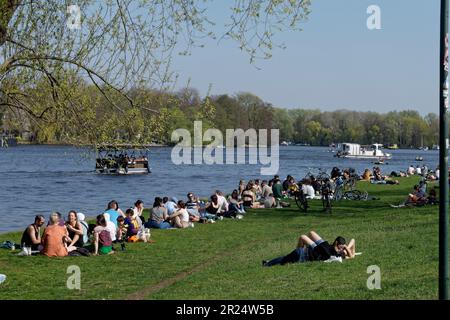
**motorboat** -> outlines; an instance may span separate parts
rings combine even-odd
[[[367,146],[362,145],[354,143],[340,143],[337,147],[337,153],[333,156],[341,158],[364,159],[391,160],[392,155],[381,150],[382,145],[377,143]]]
[[[395,150],[399,149],[398,145],[394,143],[395,144],[390,144],[386,147],[388,148],[386,149]]]

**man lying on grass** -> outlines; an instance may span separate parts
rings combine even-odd
[[[269,261],[263,261],[263,266],[267,266],[267,267],[279,264],[283,265],[289,263],[300,263],[310,261],[326,261],[333,257],[348,259],[355,258],[355,240],[352,238],[348,245],[343,237],[339,236],[336,238],[332,245],[331,245],[320,237],[316,232],[312,231],[307,235],[301,235],[298,242],[297,248],[287,255],[276,258]]]

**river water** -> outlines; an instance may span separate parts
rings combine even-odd
[[[31,221],[36,214],[43,214],[47,217],[52,211],[59,211],[65,216],[69,210],[73,209],[91,216],[102,213],[110,199],[116,199],[122,209],[132,206],[136,199],[142,199],[147,207],[151,206],[155,196],[173,196],[184,200],[188,191],[193,192],[203,197],[207,197],[216,189],[220,189],[227,193],[236,188],[240,179],[271,178],[270,176],[261,176],[260,171],[262,165],[248,164],[209,165],[205,164],[175,165],[171,160],[171,147],[152,148],[149,153],[150,163],[153,172],[147,175],[125,176],[111,176],[99,175],[94,172],[95,156],[90,150],[64,146],[18,146],[9,148],[0,148],[0,232],[23,229]],[[316,171],[320,168],[330,171],[333,166],[355,168],[360,174],[366,168],[372,168],[375,164],[370,160],[352,160],[335,158],[328,148],[318,147],[286,146],[279,149],[279,175],[283,178],[288,174],[301,179],[310,170]],[[393,159],[381,167],[384,173],[389,173],[394,170],[406,170],[409,165],[426,165],[433,170],[438,164],[439,151],[403,150],[389,150],[393,155]],[[416,156],[423,156],[423,162],[415,162]]]

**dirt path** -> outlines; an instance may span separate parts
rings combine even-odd
[[[179,273],[173,277],[148,286],[142,289],[127,296],[125,300],[142,300],[151,295],[172,285],[177,282],[182,280],[190,275],[201,271],[207,268],[217,262],[229,256],[243,247],[251,246],[259,242],[259,240],[254,240],[249,242],[244,245],[240,245],[233,248],[225,252],[221,252],[218,256],[217,254],[213,259],[208,259],[207,262],[201,263],[186,271]]]

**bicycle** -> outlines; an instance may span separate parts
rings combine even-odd
[[[299,190],[295,191],[294,196],[295,201],[299,209],[305,212],[307,212],[307,210],[309,207],[308,202],[306,196],[302,190],[301,187]]]
[[[350,200],[368,200],[368,195],[367,191],[356,190],[356,177],[351,177],[347,180],[343,180],[340,176],[336,181],[336,186],[334,192],[334,200],[339,201],[343,199]]]
[[[332,210],[332,202],[331,202],[333,191],[333,186],[331,181],[331,177],[325,171],[320,168],[316,179],[320,184],[320,189],[322,197],[321,196],[322,200],[323,211],[325,211],[331,214]]]

